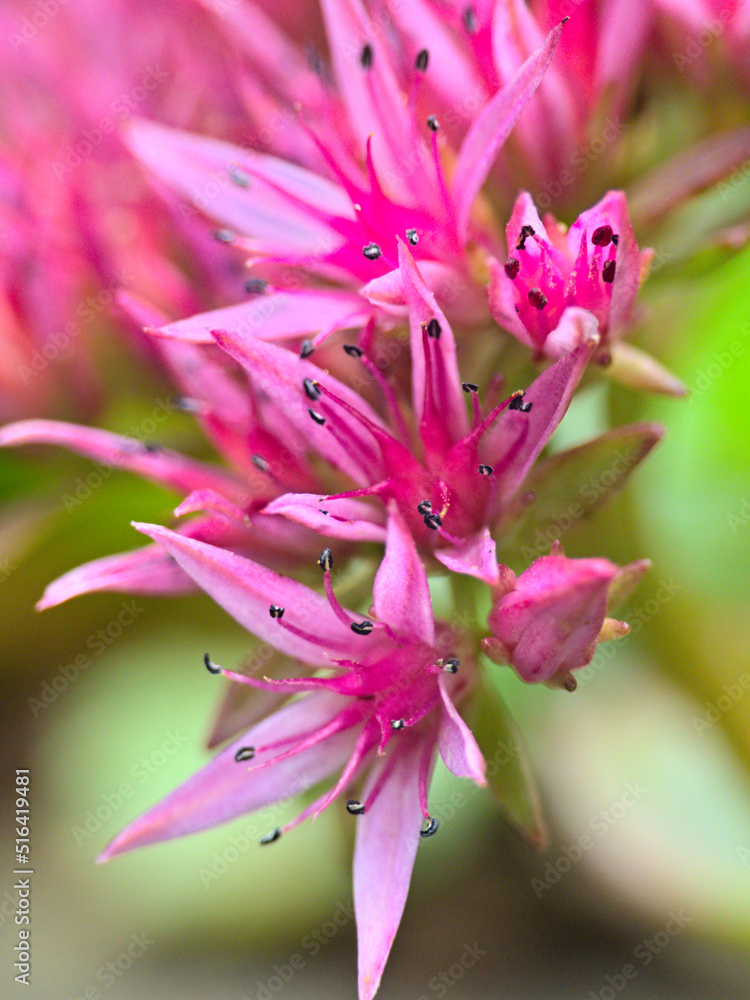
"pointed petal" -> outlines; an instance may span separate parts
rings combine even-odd
[[[164,547],[190,577],[244,627],[288,655],[315,666],[331,665],[322,645],[316,645],[282,628],[268,613],[272,603],[286,608],[296,626],[309,625],[321,639],[331,636],[340,642],[346,631],[334,614],[326,598],[300,583],[282,576],[259,564],[218,547],[191,539],[157,525],[133,524],[136,528]]]
[[[492,99],[474,121],[460,148],[453,179],[453,190],[455,194],[459,233],[462,239],[466,240],[471,209],[497,155],[531,96],[539,85],[559,42],[562,25],[557,25],[549,34],[543,45],[530,56],[513,77]]]
[[[493,586],[499,582],[499,575],[495,543],[488,528],[484,527],[472,535],[465,538],[458,544],[437,548],[434,553],[435,557],[444,565],[452,571],[476,577]]]
[[[677,396],[684,396],[688,394],[688,390],[684,384],[648,353],[627,342],[620,341],[611,346],[612,362],[604,371],[607,376],[620,383],[644,391],[655,392]]]
[[[274,754],[274,750],[256,754],[251,767],[234,759],[237,751],[246,746],[258,746],[309,732],[327,723],[345,703],[341,696],[327,694],[311,695],[286,706],[251,729],[165,798],[132,823],[113,840],[98,860],[104,861],[125,851],[196,832],[222,823],[303,791],[342,766],[349,754],[356,735],[352,732],[342,732],[323,742],[275,764],[252,773],[255,767]]]
[[[442,674],[439,678],[439,688],[443,706],[443,712],[440,725],[438,743],[440,754],[448,769],[458,777],[472,780],[484,787],[487,783],[485,776],[486,762],[471,731],[459,714],[446,688],[447,680]]]
[[[394,751],[398,756],[379,795],[369,810],[357,819],[357,837],[354,858],[354,897],[359,947],[359,1000],[372,1000],[378,988],[386,962],[402,916],[420,837],[422,818],[418,787],[420,756],[424,747],[420,740],[401,741]],[[387,758],[374,767],[365,789],[364,800],[375,783],[381,771],[389,762]]]
[[[27,420],[0,428],[0,447],[14,446],[24,444],[49,444],[60,445],[112,468],[127,469],[181,493],[187,494],[196,489],[212,489],[232,497],[241,496],[245,491],[243,484],[224,470],[186,457],[167,449],[150,450],[143,441],[97,429],[55,421],[41,420]]]
[[[375,615],[398,633],[416,636],[427,645],[434,646],[435,638],[432,605],[426,573],[411,535],[398,511],[395,501],[389,501],[387,535],[385,555],[376,575],[373,587]]]
[[[323,503],[319,494],[286,494],[274,500],[264,508],[263,513],[280,515],[305,526],[325,536],[344,539],[366,541],[385,541],[386,531],[382,521],[382,514],[372,505],[352,499],[326,499]]]

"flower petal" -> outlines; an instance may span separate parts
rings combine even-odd
[[[486,526],[472,535],[462,539],[460,543],[437,548],[434,553],[435,557],[450,570],[479,578],[492,586],[498,582],[499,576],[495,542]]]
[[[315,494],[289,493],[277,498],[264,508],[263,515],[277,514],[303,525],[327,537],[365,541],[384,541],[386,536],[385,528],[382,522],[382,514],[374,506],[352,499],[327,499],[321,503],[321,497]]]
[[[443,706],[443,711],[439,730],[438,743],[440,754],[447,768],[458,777],[472,780],[484,787],[487,783],[485,776],[486,761],[471,731],[459,714],[446,688],[447,680],[442,674],[439,678],[439,688]]]
[[[401,634],[416,636],[428,645],[434,646],[435,639],[433,610],[427,578],[423,563],[418,554],[412,537],[403,520],[394,501],[389,501],[388,519],[385,555],[376,575],[373,587],[373,601],[376,616]]]

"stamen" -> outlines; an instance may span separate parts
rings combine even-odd
[[[613,283],[615,276],[616,264],[616,260],[607,260],[602,267],[602,280],[607,283]]]
[[[280,827],[277,827],[269,833],[260,839],[259,843],[263,846],[274,842],[278,840],[282,835],[282,831]]]
[[[430,115],[427,119],[427,125],[429,129],[433,132],[437,132],[440,127],[439,123],[435,115]]]
[[[434,339],[439,339],[442,331],[440,324],[436,318],[432,318],[427,325],[426,329],[428,336]]]
[[[373,261],[379,259],[382,255],[382,248],[377,243],[371,242],[362,248],[363,255],[369,260]]]
[[[483,464],[479,464],[478,470],[481,475],[488,476],[493,473],[493,467],[489,465]]]
[[[374,623],[368,620],[365,620],[361,622],[352,622],[350,625],[352,631],[359,635],[368,635],[373,631]]]
[[[280,619],[284,616],[285,609],[284,607],[271,604],[269,608],[269,612],[270,616],[274,619]]]
[[[300,357],[303,359],[308,357],[312,354],[314,350],[314,346],[311,340],[304,340],[301,345],[300,353]]]
[[[509,257],[504,266],[504,271],[509,279],[514,280],[519,273],[520,263],[519,259],[515,257]]]
[[[310,400],[317,401],[321,394],[316,382],[315,382],[308,378],[303,379],[303,387],[306,394]]]
[[[402,718],[394,720],[391,720],[390,725],[392,730],[397,731],[404,729],[406,724],[405,719]]]
[[[424,516],[424,522],[426,526],[432,530],[438,530],[442,525],[442,518],[438,514],[433,512]]]
[[[365,69],[369,69],[372,65],[374,54],[373,49],[370,43],[366,43],[361,52],[360,59],[361,66]]]
[[[419,51],[415,61],[415,67],[417,71],[424,72],[427,70],[429,61],[429,53],[426,48]]]
[[[425,828],[420,830],[420,836],[423,838],[431,837],[436,833],[439,827],[439,822],[437,818],[429,816],[427,825]]]
[[[255,748],[249,746],[240,748],[235,754],[234,758],[236,762],[242,762],[253,759],[255,755]]]
[[[361,358],[364,352],[358,346],[351,344],[344,344],[343,349],[349,356],[357,358]]]
[[[265,459],[258,455],[253,455],[251,459],[256,468],[263,472],[267,472],[269,469],[269,463]]]
[[[252,295],[260,295],[266,292],[268,288],[268,282],[262,279],[253,277],[248,279],[244,282],[244,289],[247,294]]]
[[[214,239],[222,243],[233,244],[236,238],[236,234],[231,229],[218,229],[213,232]]]
[[[457,657],[452,657],[444,661],[443,669],[448,673],[453,674],[457,672],[460,665],[460,661]]]
[[[365,813],[365,805],[361,801],[352,799],[347,801],[346,808],[349,813],[353,815],[361,815]]]
[[[546,296],[539,287],[534,287],[528,291],[528,300],[531,305],[540,311],[544,309],[548,301]]]
[[[333,566],[333,556],[330,548],[325,548],[321,554],[318,561],[320,566],[326,573],[330,572]]]
[[[613,231],[610,225],[604,225],[597,228],[593,233],[591,237],[592,244],[603,247],[608,245],[613,240]]]
[[[462,382],[462,388],[464,392],[469,393],[478,393],[478,385],[473,383],[466,382]]]
[[[535,230],[532,226],[528,224],[521,227],[519,236],[519,240],[516,246],[516,250],[525,250],[525,245],[526,239],[535,235]]]
[[[250,179],[249,175],[238,167],[234,166],[229,168],[229,173],[232,180],[236,185],[242,188],[250,188]]]
[[[476,12],[474,6],[469,6],[462,12],[462,20],[469,34],[476,34],[479,29],[479,24]]]
[[[208,671],[212,674],[217,675],[221,673],[223,668],[212,661],[209,654],[207,652],[204,656],[204,663]]]
[[[418,244],[419,240],[419,236],[417,230],[412,228],[406,230],[406,236],[408,241],[410,245],[414,246]]]
[[[432,503],[428,500],[422,500],[417,506],[417,510],[420,515],[424,516],[429,515],[432,511]]]
[[[618,245],[619,241],[619,235],[617,234],[613,234],[612,237],[612,243],[616,246]]]
[[[508,407],[509,410],[517,410],[525,413],[530,411],[533,405],[531,402],[527,403],[523,402],[524,398],[524,391],[520,391],[511,401]]]
[[[309,407],[308,412],[310,416],[317,424],[321,426],[325,425],[326,421],[326,417]]]

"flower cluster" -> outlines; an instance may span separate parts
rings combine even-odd
[[[569,451],[544,453],[577,390],[603,374],[678,395],[683,389],[658,363],[626,343],[652,253],[639,247],[623,190],[606,190],[567,227],[550,215],[540,217],[528,189],[554,178],[598,113],[605,92],[622,106],[649,26],[663,18],[656,3],[622,35],[622,3],[580,3],[570,19],[555,16],[555,5],[487,2],[468,7],[414,0],[388,6],[352,0],[320,0],[331,64],[314,50],[307,60],[289,36],[253,3],[227,4],[209,23],[237,53],[252,142],[228,142],[237,108],[224,109],[223,126],[196,134],[130,113],[119,136],[117,153],[162,193],[213,294],[193,300],[132,282],[118,302],[175,383],[182,408],[194,414],[220,461],[209,463],[111,432],[44,419],[22,420],[0,429],[0,446],[53,443],[167,486],[181,496],[174,527],[135,524],[151,544],[75,568],[47,587],[40,608],[99,590],[173,596],[199,588],[284,657],[262,676],[205,662],[209,672],[255,690],[249,731],[234,717],[230,743],[206,767],[117,836],[102,857],[209,827],[327,781],[297,817],[262,840],[266,845],[330,806],[346,809],[358,825],[354,864],[361,1000],[375,994],[402,914],[418,845],[438,829],[428,804],[430,778],[438,755],[456,776],[487,784],[481,736],[467,724],[499,664],[510,666],[522,680],[575,691],[575,671],[591,662],[597,643],[627,634],[627,625],[609,616],[649,567],[644,559],[620,569],[603,557],[567,558],[557,542],[525,568],[505,566],[517,532],[575,504],[581,515],[618,490],[662,435],[649,423],[617,428]],[[332,571],[357,558],[367,589],[344,608],[335,592]],[[452,593],[463,624],[434,616],[431,589]],[[175,277],[162,242],[147,255],[162,278]],[[584,471],[607,484],[588,501],[576,486]],[[247,265],[243,300],[235,301],[236,274]],[[316,561],[323,575],[318,588],[305,584]],[[511,180],[521,158],[526,183]],[[102,222],[106,199],[91,213]]]

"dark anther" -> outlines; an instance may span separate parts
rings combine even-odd
[[[520,264],[519,258],[511,257],[505,262],[504,269],[507,277],[512,280],[516,278],[519,272]]]
[[[526,413],[530,411],[533,405],[531,402],[527,403],[523,401],[524,399],[523,393],[519,395],[515,396],[511,399],[508,408],[510,410],[517,410]]]
[[[238,186],[242,188],[250,188],[250,178],[248,174],[236,167],[230,169],[230,175],[233,182]]]
[[[429,129],[433,132],[437,132],[440,126],[436,116],[430,115],[427,119],[427,125]]]
[[[320,514],[324,515],[328,515],[330,511],[321,509],[319,512]]]
[[[538,287],[534,287],[528,291],[528,300],[531,305],[537,309],[540,310],[544,309],[548,301],[546,295]]]
[[[143,446],[145,450],[149,453],[153,454],[158,453],[164,449],[161,446],[155,443],[151,442],[143,442]]]
[[[261,471],[264,472],[268,471],[269,467],[269,463],[259,455],[253,455],[252,460],[253,464]]]
[[[252,295],[259,295],[265,293],[268,287],[268,282],[262,279],[253,277],[246,280],[244,284],[245,293]]]
[[[416,229],[412,228],[406,230],[406,237],[410,245],[414,246],[418,244],[419,240],[419,236]]]
[[[603,247],[608,245],[612,241],[613,235],[613,231],[610,225],[604,225],[597,228],[593,233],[591,237],[591,241],[594,245]]]
[[[401,719],[391,720],[390,725],[392,730],[397,731],[404,729],[406,724],[404,719],[402,717]]]
[[[285,608],[274,604],[271,604],[269,608],[269,613],[272,618],[276,619],[280,619],[284,616]]]
[[[467,30],[471,34],[476,34],[479,28],[479,25],[476,12],[473,6],[469,6],[464,9],[462,16],[462,19]]]
[[[351,357],[360,358],[364,355],[362,349],[355,345],[351,344],[344,344],[343,347],[344,351]]]
[[[304,391],[310,400],[315,401],[320,397],[321,393],[315,382],[308,378],[304,378],[303,383]]]
[[[300,356],[302,359],[306,358],[312,354],[314,350],[314,346],[311,340],[304,340],[301,345]]]
[[[202,404],[198,400],[188,397],[177,397],[173,402],[173,407],[181,412],[192,413],[196,413],[201,412]]]
[[[363,255],[369,260],[376,260],[380,258],[382,254],[382,249],[378,244],[371,242],[362,248]]]
[[[333,566],[333,556],[330,548],[325,548],[320,555],[318,562],[322,569],[326,572],[330,572]]]
[[[309,42],[305,44],[304,48],[308,63],[313,73],[322,79],[325,74],[325,67],[320,52],[313,43]]]
[[[612,237],[612,243],[616,246],[618,246],[619,240],[619,235],[617,234],[613,234]]]
[[[368,43],[366,43],[361,52],[360,59],[361,66],[366,69],[370,68],[372,64],[374,55],[372,46]]]
[[[525,250],[525,243],[526,239],[535,235],[535,229],[530,225],[525,225],[521,227],[519,235],[519,240],[516,246],[516,250]]]
[[[615,276],[616,264],[616,260],[607,260],[602,267],[602,280],[607,283],[613,283]]]
[[[368,620],[363,620],[365,621],[351,623],[351,628],[357,635],[369,635],[373,630],[374,626],[372,622]]]
[[[276,841],[282,836],[282,832],[281,828],[277,827],[269,833],[260,839],[259,843],[262,845],[266,845],[272,843]]]
[[[451,674],[455,674],[457,672],[460,665],[460,660],[455,657],[451,657],[445,661],[443,669],[447,672]]]
[[[242,762],[253,759],[255,755],[255,748],[249,746],[240,748],[235,754],[235,762]]]
[[[430,817],[425,828],[420,830],[420,836],[424,838],[433,836],[437,831],[439,827],[439,823],[438,819],[434,817]]]
[[[563,684],[562,685],[565,690],[572,693],[576,691],[578,684],[576,679],[571,673],[567,673],[563,680]]]
[[[322,426],[326,423],[326,418],[322,415],[316,411],[309,407],[308,412],[312,419],[318,424]]]
[[[481,475],[488,476],[493,473],[493,467],[489,465],[483,464],[479,464],[478,470]]]
[[[466,382],[462,382],[462,388],[464,392],[469,393],[474,393],[478,392],[478,385],[473,383]]]
[[[213,236],[217,241],[230,244],[235,241],[235,233],[231,230],[223,228],[222,229],[218,229],[213,232]]]
[[[420,72],[425,72],[427,69],[429,61],[429,53],[427,49],[421,49],[417,55],[415,62],[415,68]]]
[[[362,815],[365,811],[365,805],[361,801],[352,799],[347,801],[346,808],[349,813],[353,815]]]
[[[439,339],[442,331],[440,324],[436,318],[432,318],[427,325],[427,332],[428,336],[434,339]]]
[[[426,526],[432,530],[437,530],[443,523],[441,518],[438,514],[433,512],[424,516],[424,522]]]
[[[204,663],[208,671],[213,674],[217,675],[221,673],[222,669],[221,667],[212,662],[210,656],[207,652],[204,656]]]
[[[424,516],[429,515],[432,511],[432,503],[428,500],[422,500],[417,506],[417,510],[420,515]]]

